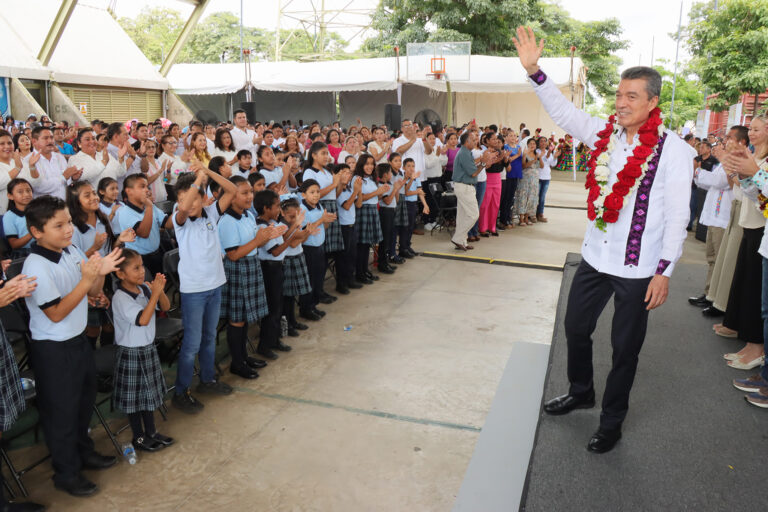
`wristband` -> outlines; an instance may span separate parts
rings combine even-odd
[[[199,191],[200,189],[200,187],[195,183],[191,184],[191,187],[193,187]]]
[[[538,85],[542,85],[546,80],[548,76],[544,73],[542,69],[537,70],[534,74],[529,75],[529,77],[532,81]]]

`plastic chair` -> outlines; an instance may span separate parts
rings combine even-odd
[[[452,193],[445,191],[440,183],[429,183],[429,191],[435,199],[438,209],[435,226],[431,232],[431,236],[436,231],[441,230],[448,227],[447,223],[448,219],[448,214],[452,213],[455,218],[457,208],[457,204],[455,196]]]

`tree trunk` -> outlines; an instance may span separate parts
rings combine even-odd
[[[759,93],[755,93],[754,98],[754,102],[752,114],[752,119],[756,119],[755,118],[757,114],[759,95]]]

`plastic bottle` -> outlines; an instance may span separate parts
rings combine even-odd
[[[283,337],[287,336],[288,330],[288,322],[286,316],[281,316],[281,334]]]
[[[137,456],[134,448],[131,443],[127,443],[122,446],[122,452],[125,459],[130,465],[136,464],[137,460]]]

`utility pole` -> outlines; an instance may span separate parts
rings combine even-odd
[[[244,50],[243,43],[243,0],[240,0],[240,24],[239,28],[240,34],[240,62],[243,63],[244,56],[243,51]]]
[[[677,38],[675,61],[674,68],[673,87],[671,100],[670,115],[670,126],[672,122],[672,118],[674,111],[674,105],[676,88],[677,72],[679,50],[682,19],[683,5],[683,1],[681,0]]]
[[[654,63],[654,59],[655,41],[655,36],[652,36],[652,40],[651,57],[651,62],[650,66],[653,67]]]

